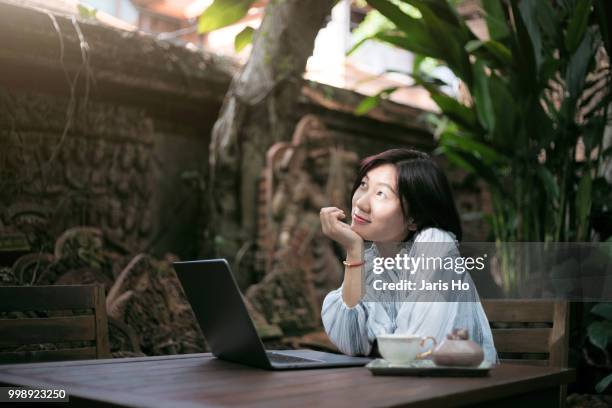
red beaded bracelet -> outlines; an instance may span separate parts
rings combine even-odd
[[[351,267],[355,267],[363,265],[366,262],[364,261],[363,261],[355,263],[350,263],[345,260],[344,262],[343,260],[343,264],[348,267],[351,268]]]

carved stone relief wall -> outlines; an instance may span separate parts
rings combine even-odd
[[[66,118],[66,100],[33,94],[11,94],[4,91],[0,113],[0,184],[0,219],[5,229],[19,229],[26,224],[28,229],[42,228],[49,237],[56,237],[67,228],[77,225],[97,225],[108,235],[133,251],[144,249],[154,230],[154,173],[152,152],[153,142],[153,121],[142,110],[90,102],[72,118]],[[66,129],[68,121],[73,125]]]
[[[198,161],[182,162],[167,146],[167,139],[174,139],[179,148],[195,143],[197,132],[172,126],[153,117],[140,107],[80,100],[71,117],[66,115],[70,102],[62,97],[31,92],[11,91],[0,89],[0,285],[101,284],[106,287],[111,350],[115,356],[172,354],[205,351],[205,344],[170,262],[177,257],[166,253],[175,249],[159,236],[181,233],[165,227],[170,214],[179,207],[185,212],[184,198],[197,201],[199,184],[192,181],[203,177]],[[193,236],[197,236],[197,213],[191,218],[187,212]],[[177,216],[176,223],[181,225],[182,219]]]

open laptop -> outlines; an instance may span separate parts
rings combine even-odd
[[[363,366],[371,360],[364,357],[354,357],[310,350],[286,350],[266,351],[257,333],[228,263],[225,259],[213,259],[184,262],[175,262],[173,265],[213,355],[220,359],[265,369],[283,370],[294,369],[357,366]]]

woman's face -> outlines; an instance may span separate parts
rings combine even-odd
[[[391,164],[384,164],[370,170],[362,180],[360,185],[352,197],[352,220],[351,229],[361,236],[364,240],[380,242],[398,242],[403,240],[407,234],[407,224],[401,209],[401,203],[397,187],[397,168]]]

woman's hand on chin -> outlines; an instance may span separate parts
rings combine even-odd
[[[331,239],[339,243],[347,252],[353,250],[362,248],[363,244],[363,239],[361,236],[351,229],[350,225],[339,220],[347,218],[344,211],[336,207],[323,207],[320,212],[320,219],[323,233]]]

